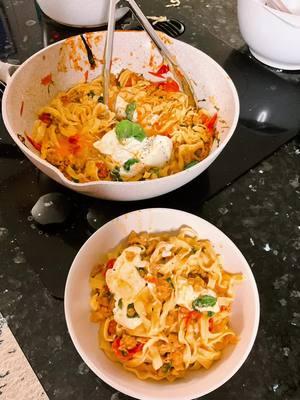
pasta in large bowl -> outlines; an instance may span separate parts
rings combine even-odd
[[[115,34],[109,109],[103,104],[102,73],[105,32],[97,32],[69,38],[40,51],[25,62],[12,76],[5,92],[2,103],[2,114],[7,128],[12,138],[28,158],[43,172],[58,182],[71,189],[94,197],[116,200],[136,200],[154,197],[171,191],[187,183],[203,172],[215,159],[225,147],[234,132],[239,117],[239,101],[234,85],[226,73],[215,61],[199,50],[184,43],[162,35],[163,40],[191,81],[198,101],[197,105],[192,107],[145,32],[119,32]]]
[[[240,368],[251,350],[257,332],[259,317],[259,303],[257,290],[251,270],[240,252],[224,234],[208,222],[185,212],[167,209],[147,209],[126,214],[108,223],[97,231],[86,243],[78,253],[69,272],[65,294],[65,311],[68,328],[72,339],[79,353],[87,364],[101,379],[122,392],[140,399],[192,399],[206,394],[223,384]]]

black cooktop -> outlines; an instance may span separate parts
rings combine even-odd
[[[110,219],[134,209],[153,207],[167,207],[180,208],[191,212],[203,202],[227,186],[296,135],[300,126],[300,92],[299,88],[300,72],[289,72],[274,70],[263,65],[251,57],[246,47],[236,51],[217,39],[206,30],[201,35],[197,47],[205,52],[221,64],[233,80],[239,95],[241,106],[240,118],[236,131],[228,145],[215,162],[199,177],[185,186],[169,194],[150,200],[126,203],[97,200],[74,193],[57,184],[32,166],[24,157],[10,138],[0,119],[0,202],[3,212],[1,224],[14,228],[16,248],[16,262],[22,262],[24,256],[34,268],[45,285],[55,297],[62,299],[66,277],[74,256],[88,236]],[[62,27],[46,18],[36,6],[34,2],[28,1],[23,11],[13,9],[13,2],[2,0],[0,4],[0,57],[3,61],[22,62],[32,54],[44,46],[62,38],[76,34],[82,30]],[[124,25],[120,20],[118,26],[121,30]],[[45,203],[52,206],[45,207]]]

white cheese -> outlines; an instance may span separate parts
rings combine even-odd
[[[146,286],[146,282],[140,275],[137,268],[147,268],[149,262],[141,260],[141,253],[142,249],[138,246],[131,246],[126,248],[116,260],[113,268],[108,270],[106,274],[106,282],[110,291],[113,293],[115,300],[115,306],[113,311],[116,322],[129,329],[134,329],[142,323],[142,319],[139,317],[127,318],[127,308],[129,304],[133,303],[136,297],[142,289]],[[121,308],[120,305],[120,299],[121,301]]]
[[[153,136],[143,141],[145,142],[143,147],[139,154],[140,159],[146,166],[155,167],[161,167],[166,164],[169,160],[171,156],[172,150],[172,140],[166,136],[156,135],[158,136]]]
[[[176,297],[176,304],[185,307],[190,310],[193,310],[192,304],[194,300],[195,300],[200,296],[208,295],[217,298],[217,296],[215,292],[209,289],[202,289],[199,291],[195,291],[192,285],[189,284],[187,279],[179,277],[176,282],[176,289],[175,293]],[[213,307],[211,306],[201,307],[197,308],[197,311],[202,312],[206,312],[211,311],[216,313],[220,311],[220,307],[218,303],[218,298],[216,303]]]
[[[113,268],[108,270],[106,274],[106,282],[110,290],[117,298],[121,298],[125,301],[133,302],[133,301],[136,296],[145,286],[146,282],[140,275],[137,268],[144,268],[147,262],[141,260],[140,254],[141,252],[141,248],[137,246],[130,246],[122,252],[122,253],[116,260]],[[129,261],[126,256],[126,252],[135,253],[134,257]]]
[[[116,305],[113,311],[114,314],[114,318],[117,323],[129,329],[134,329],[141,325],[142,321],[140,317],[135,317],[131,318],[127,317],[127,311],[128,303],[123,302],[123,299],[117,298],[116,301]],[[122,308],[119,307],[119,300],[122,300]]]
[[[194,291],[193,286],[188,283],[187,279],[179,277],[176,282],[176,304],[185,307],[190,310],[192,310],[192,304],[194,300],[198,297],[198,293]]]
[[[126,119],[127,117],[126,113],[126,109],[129,103],[124,100],[119,94],[116,99],[115,110],[117,118],[122,119]],[[138,118],[138,115],[136,110],[135,110],[132,116],[132,120],[133,122],[137,122]]]
[[[146,167],[161,167],[167,163],[171,156],[173,144],[171,139],[165,136],[158,135],[146,138],[142,141],[137,140],[134,138],[128,138],[120,142],[116,135],[115,129],[108,132],[99,140],[94,143],[94,147],[103,154],[110,155],[115,162],[120,166],[120,172],[121,176],[133,177],[142,171]],[[139,160],[139,162],[132,165],[128,171],[125,170],[123,166],[126,161],[133,158]]]
[[[116,99],[115,107],[115,111],[118,118],[123,119],[127,118],[126,117],[126,108],[129,103],[124,100],[119,94]]]

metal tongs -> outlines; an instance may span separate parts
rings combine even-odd
[[[125,0],[133,13],[155,44],[164,61],[168,63],[171,72],[185,94],[187,94],[190,107],[191,106],[196,106],[197,102],[194,91],[188,78],[182,69],[181,69],[168,49],[162,41],[134,0]],[[110,73],[111,69],[113,45],[113,41],[115,26],[115,17],[116,5],[122,0],[110,0],[108,19],[108,27],[106,35],[103,74],[103,92],[104,102],[108,107],[109,99]]]

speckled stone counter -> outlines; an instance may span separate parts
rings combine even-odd
[[[214,392],[206,396],[206,400],[267,400],[271,399],[300,400],[300,307],[299,257],[300,251],[300,142],[299,136],[204,204],[199,203],[195,194],[190,194],[193,198],[187,211],[194,213],[213,223],[232,239],[244,254],[252,269],[259,289],[261,305],[261,318],[259,332],[253,349],[244,365],[230,381]],[[97,400],[120,400],[128,398],[105,384],[91,372],[78,355],[68,335],[64,317],[63,302],[51,296],[33,269],[17,239],[16,224],[7,225],[5,215],[7,211],[1,204],[0,213],[0,308],[18,342],[50,399],[61,400]],[[237,50],[244,44],[239,34],[236,20],[235,1],[182,0],[179,7],[166,7],[168,0],[142,1],[145,14],[175,16],[186,24],[187,28],[182,40],[197,45],[199,32],[206,30]],[[36,174],[34,167],[16,150],[15,158],[0,158],[0,194],[9,191],[12,183],[20,174]],[[23,213],[30,217],[30,207],[25,203]],[[30,219],[18,222],[32,224]],[[2,373],[0,359],[0,389]],[[37,199],[32,198],[32,207]],[[136,207],[131,203],[131,210]]]

